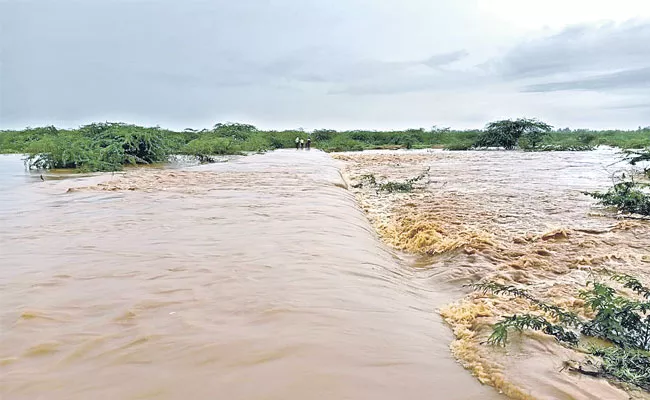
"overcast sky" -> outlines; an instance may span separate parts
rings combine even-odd
[[[646,0],[135,0],[0,0],[0,128],[20,128],[48,124],[69,128],[93,121],[120,121],[182,129],[208,127],[219,121],[245,122],[272,129],[292,128],[377,129],[442,126],[476,129],[497,118],[538,117],[558,127],[633,128],[650,125],[650,1]]]

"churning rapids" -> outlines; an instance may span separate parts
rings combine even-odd
[[[606,188],[615,156],[614,150],[576,153],[460,152],[371,152],[335,155],[291,150],[237,158],[225,163],[182,169],[135,168],[124,173],[83,177],[37,176],[25,172],[19,156],[0,156],[0,396],[3,400],[24,399],[504,399],[490,384],[516,398],[561,399],[628,398],[626,393],[604,381],[559,371],[570,352],[542,335],[530,334],[507,349],[489,348],[480,342],[498,314],[517,311],[517,304],[470,293],[462,284],[494,277],[530,287],[535,294],[569,307],[577,302],[571,296],[595,267],[622,268],[649,282],[650,224],[620,222],[607,213],[592,209],[593,202],[579,191]],[[430,167],[425,189],[405,194],[385,194],[356,184],[365,173],[396,181],[416,176]]]
[[[0,324],[0,399],[355,399],[500,399],[495,390],[481,385],[454,360],[448,349],[453,334],[434,311],[448,300],[432,286],[423,281],[379,240],[343,181],[334,160],[323,152],[280,151],[187,170],[133,170],[123,175],[57,180],[26,174],[19,156],[0,156]],[[68,192],[69,187],[92,186]]]

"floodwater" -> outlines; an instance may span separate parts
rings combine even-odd
[[[381,242],[341,176],[336,161],[321,152],[279,151],[186,170],[133,170],[120,174],[58,180],[26,173],[18,156],[0,156],[0,393],[2,400],[25,399],[429,399],[502,399],[495,389],[482,385],[454,360],[448,349],[454,335],[435,310],[460,295],[437,286],[426,271],[414,268]]]
[[[350,177],[350,187],[383,240],[397,248],[416,255],[412,264],[428,275],[430,287],[444,285],[459,288],[468,282],[492,281],[524,288],[537,298],[579,313],[585,313],[584,303],[577,295],[588,282],[598,280],[613,286],[608,274],[614,272],[634,275],[646,284],[650,284],[650,220],[619,219],[614,212],[594,206],[595,201],[582,192],[607,189],[612,184],[610,175],[626,166],[618,162],[617,150],[603,148],[592,152],[533,153],[497,151],[445,152],[440,151],[416,152],[373,152],[338,154],[333,156],[342,161],[344,173]],[[546,335],[529,333],[523,335],[511,334],[511,344],[504,348],[485,345],[493,324],[505,316],[539,311],[532,304],[505,296],[493,296],[467,289],[466,296],[459,302],[449,299],[450,304],[441,308],[441,313],[454,330],[456,338],[451,347],[452,352],[479,380],[496,387],[516,399],[553,399],[572,400],[648,398],[648,393],[627,393],[605,381],[568,372],[564,362],[581,359],[585,356],[563,347]],[[385,193],[365,179],[371,174],[379,184],[422,176],[412,193]]]

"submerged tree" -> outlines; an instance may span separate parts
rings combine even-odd
[[[473,147],[502,147],[508,150],[514,149],[519,143],[520,139],[525,139],[526,148],[535,149],[550,133],[553,127],[543,122],[535,119],[529,119],[522,118],[514,120],[502,120],[489,123],[486,127],[485,131],[481,133]]]

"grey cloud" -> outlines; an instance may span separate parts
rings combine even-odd
[[[405,61],[385,61],[361,58],[354,55],[320,49],[313,49],[309,51],[300,51],[265,67],[264,70],[284,79],[321,84],[327,86],[327,93],[360,95],[375,94],[393,94],[435,90],[449,87],[467,81],[467,76],[457,71],[446,69],[445,67],[468,56],[468,52],[464,50],[438,54],[425,59]]]
[[[357,56],[353,53],[346,53],[330,49],[309,47],[289,54],[261,68],[264,73],[283,79],[310,82],[351,85],[365,81],[376,80],[376,84],[381,84],[386,80],[400,79],[411,70],[424,67],[425,72],[433,73],[433,69],[438,69],[461,59],[468,55],[467,51],[463,50],[433,55],[427,59],[419,60],[394,62],[369,59]]]
[[[585,25],[570,27],[555,35],[526,42],[514,47],[500,59],[491,63],[494,70],[505,79],[515,79],[545,77],[556,75],[590,73],[650,66],[650,53],[649,49],[650,37],[650,21],[643,22],[630,22],[619,25],[610,24],[602,25]]]
[[[604,108],[612,110],[633,110],[631,111],[640,110],[650,110],[650,97],[646,102],[640,103],[626,103],[609,106],[604,107]]]
[[[468,56],[470,54],[465,50],[461,50],[457,51],[443,54],[435,55],[424,61],[423,64],[433,68],[444,66],[455,62],[460,60]]]
[[[449,90],[461,90],[484,85],[488,79],[472,72],[456,71],[405,70],[400,74],[395,74],[384,77],[380,80],[368,80],[355,82],[332,89],[329,93],[336,94],[367,95],[390,95],[421,92],[433,92]]]
[[[637,89],[647,90],[650,86],[650,66],[645,68],[635,69],[612,73],[599,75],[583,79],[537,84],[527,86],[524,90],[528,92],[545,92],[575,90],[584,90],[601,91],[608,90]]]
[[[495,21],[470,15],[474,1],[434,2],[423,0],[335,0],[324,2],[298,0],[211,0],[174,1],[74,0],[0,0],[0,128],[49,123],[72,125],[82,121],[114,119],[174,126],[208,126],[217,119],[276,122],[281,126],[343,120],[356,126],[376,127],[434,120],[441,124],[474,123],[479,111],[482,119],[520,113],[535,113],[546,106],[550,115],[574,118],[572,110],[584,106],[575,93],[563,93],[562,108],[539,92],[582,89],[608,92],[619,87],[648,89],[640,80],[647,79],[650,23],[574,27],[550,37],[522,43],[488,63],[486,68],[475,66],[505,44],[492,32]],[[589,105],[600,109],[626,99],[622,97]],[[626,115],[625,123],[647,125]],[[639,107],[639,120],[647,111]]]

